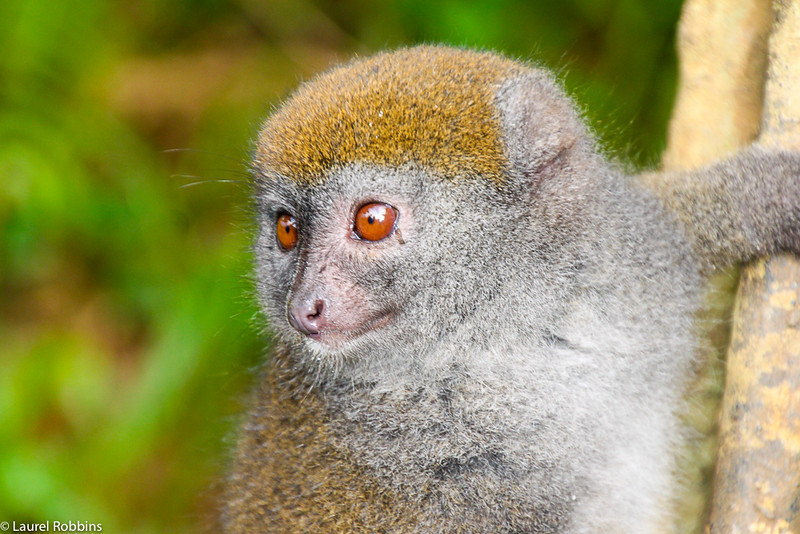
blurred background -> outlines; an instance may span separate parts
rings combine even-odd
[[[383,1],[365,0],[6,0],[0,3],[0,521],[32,522],[68,520],[103,524],[103,533],[212,532],[215,504],[237,421],[256,367],[268,356],[269,336],[253,300],[248,245],[253,230],[248,207],[247,156],[261,120],[302,80],[350,56],[408,44],[438,42],[495,49],[554,68],[584,109],[610,155],[636,167],[658,165],[676,84],[674,36],[681,3],[677,0]]]

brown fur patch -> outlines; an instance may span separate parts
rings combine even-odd
[[[276,354],[258,390],[249,419],[243,429],[232,474],[228,482],[227,508],[224,512],[227,533],[302,532],[411,532],[418,518],[412,505],[362,469],[337,446],[329,425],[329,417],[322,402],[313,390],[309,391],[304,378],[292,368],[284,355]]]
[[[500,121],[493,101],[496,90],[509,77],[523,72],[523,67],[497,55],[441,47],[425,46],[388,53],[348,64],[325,73],[302,86],[266,123],[258,139],[255,162],[258,167],[309,185],[321,182],[330,169],[356,161],[396,167],[415,162],[448,179],[465,176],[482,176],[501,182],[506,162],[501,136]]]

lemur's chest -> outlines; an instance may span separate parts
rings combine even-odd
[[[281,384],[270,383],[260,392],[257,404],[243,430],[230,490],[241,497],[230,503],[226,515],[234,533],[264,529],[254,518],[262,518],[276,531],[298,530],[323,532],[360,531],[458,531],[458,525],[480,525],[488,532],[514,525],[524,531],[555,532],[572,503],[565,496],[563,470],[556,458],[536,455],[535,448],[511,438],[520,431],[498,423],[504,415],[500,406],[482,405],[479,398],[471,408],[461,404],[459,392],[446,386],[420,389],[415,392],[363,392],[343,396],[289,395]]]

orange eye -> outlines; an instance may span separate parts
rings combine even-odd
[[[393,207],[383,203],[370,203],[359,208],[355,220],[355,230],[357,235],[361,238],[368,241],[378,241],[383,239],[390,235],[394,228],[396,217],[396,212]]]
[[[277,239],[283,249],[288,251],[294,248],[297,242],[297,231],[295,218],[292,216],[287,214],[283,214],[278,217],[276,227]]]

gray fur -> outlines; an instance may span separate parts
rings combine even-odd
[[[306,390],[323,401],[334,447],[421,513],[413,531],[649,533],[664,527],[675,482],[674,459],[681,434],[677,417],[697,342],[692,320],[702,297],[702,273],[710,267],[781,249],[799,250],[800,157],[793,153],[775,154],[756,148],[708,170],[667,177],[671,185],[663,200],[602,158],[569,99],[546,72],[533,70],[498,87],[496,102],[510,165],[503,185],[480,179],[450,180],[429,173],[422,161],[396,170],[359,162],[336,168],[321,183],[310,186],[284,180],[258,167],[257,209],[261,228],[255,249],[258,286],[263,309]],[[365,307],[391,307],[393,322],[333,351],[293,330],[286,320],[287,304],[302,278],[326,277],[350,288]],[[365,201],[378,199],[399,208],[399,233],[373,245],[353,240],[344,232],[355,209]],[[258,504],[261,479],[250,475],[270,446],[267,442],[261,450],[241,450],[233,475],[236,482],[229,501],[251,500],[264,516],[263,531],[292,529],[271,520],[268,504]],[[280,211],[291,211],[301,223],[300,241],[295,251],[281,252],[275,244],[274,221]],[[270,402],[258,396],[245,434],[262,428]],[[232,523],[239,504],[228,504],[228,520]]]

